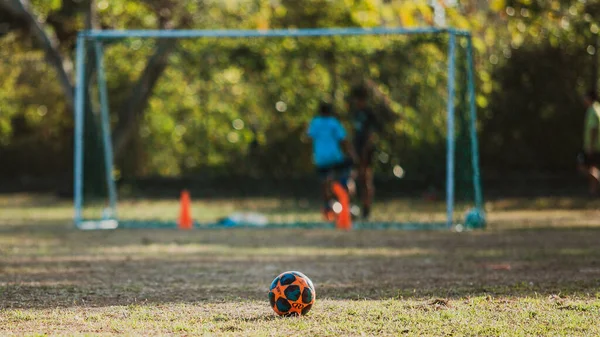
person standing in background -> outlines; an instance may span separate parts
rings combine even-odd
[[[590,196],[594,197],[598,196],[600,184],[600,133],[600,104],[597,95],[594,91],[589,91],[584,95],[583,100],[586,110],[587,108],[584,123],[584,133],[583,137],[584,141],[582,153],[578,156],[579,168],[589,179],[588,192]]]
[[[373,111],[368,105],[368,91],[366,87],[362,85],[354,88],[351,93],[352,106],[350,108],[350,116],[353,129],[353,146],[359,158],[358,167],[358,182],[359,192],[362,203],[361,214],[364,219],[368,218],[371,212],[371,207],[374,195],[373,172],[373,159],[375,152],[374,140],[375,132],[380,129],[378,121]]]

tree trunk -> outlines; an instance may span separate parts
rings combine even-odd
[[[168,64],[168,57],[174,49],[175,44],[175,40],[163,40],[158,44],[154,53],[150,58],[143,72],[132,91],[131,97],[127,100],[118,113],[119,119],[118,124],[114,133],[114,148],[115,158],[121,158],[132,139],[138,129],[139,123],[154,87]]]
[[[379,89],[379,87],[377,83],[368,77],[365,81],[365,84],[370,92],[371,92],[381,108],[380,113],[384,113],[383,119],[389,122],[393,121],[399,117],[397,113],[393,110],[392,105],[392,100],[389,96]]]
[[[29,32],[30,34],[44,51],[47,62],[51,64],[57,72],[59,83],[65,96],[67,104],[71,109],[74,105],[73,84],[72,85],[73,71],[73,65],[71,60],[62,57],[58,49],[58,43],[55,37],[48,34],[32,13],[30,9],[29,1],[25,0],[0,0],[0,10],[3,10],[15,16],[22,24],[22,29]]]
[[[335,95],[338,88],[337,75],[336,44],[332,39],[331,45],[331,49],[325,52],[327,53],[325,59],[329,72],[331,80],[330,92],[331,98],[331,103],[335,103],[336,99]]]
[[[599,53],[600,53],[599,49],[600,45],[598,35],[594,34],[592,37],[593,41],[592,42],[595,48],[595,54],[591,55],[592,59],[592,65],[590,73],[590,90],[596,93],[598,92],[598,83]]]
[[[84,124],[85,131],[84,136],[84,178],[85,192],[87,197],[97,197],[104,198],[107,194],[107,186],[105,168],[104,164],[107,159],[104,155],[104,146],[102,140],[102,133],[100,116],[99,111],[94,109],[91,98],[94,96],[92,90],[94,87],[92,84],[96,78],[95,73],[97,68],[95,60],[96,54],[93,43],[87,43],[85,70],[85,75],[86,81],[85,85]],[[95,0],[88,0],[85,9],[85,29],[89,30],[94,29],[99,29],[95,12]]]
[[[100,29],[100,26],[97,18],[96,11],[95,0],[88,0],[87,7],[86,23],[85,25],[87,30],[94,29]]]

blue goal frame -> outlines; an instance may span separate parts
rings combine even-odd
[[[419,28],[322,28],[300,29],[246,30],[90,30],[82,31],[78,34],[76,49],[76,73],[74,123],[74,223],[77,228],[84,229],[118,228],[117,207],[117,191],[113,173],[113,152],[109,119],[109,109],[103,57],[103,41],[134,38],[184,39],[203,38],[302,37],[386,35],[448,34],[448,61],[447,65],[448,79],[447,90],[448,94],[447,107],[446,207],[447,217],[445,227],[451,228],[453,224],[454,209],[455,129],[455,93],[456,43],[457,37],[466,38],[467,93],[469,102],[469,133],[471,149],[471,162],[473,173],[474,196],[475,208],[483,212],[483,199],[480,179],[478,145],[476,130],[477,114],[476,110],[472,37],[469,31],[450,28],[423,27]],[[83,220],[83,211],[84,138],[85,88],[86,78],[85,69],[87,43],[92,43],[96,53],[97,80],[101,110],[101,127],[105,161],[106,181],[108,192],[109,216],[98,220]]]

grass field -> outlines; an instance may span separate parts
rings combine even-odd
[[[203,230],[184,232],[169,230],[129,230],[82,232],[71,229],[71,204],[40,196],[10,195],[0,197],[0,335],[283,335],[340,336],[406,335],[457,336],[537,335],[596,336],[600,334],[600,215],[597,203],[568,199],[505,200],[489,203],[489,230],[459,233],[447,232],[366,231],[341,232],[329,230]],[[268,306],[267,288],[278,272],[298,269],[311,277],[317,289],[317,302],[308,316],[299,318],[278,318]],[[165,213],[160,209],[176,209],[176,203],[139,203],[124,205],[145,212]],[[236,207],[218,202],[219,207],[229,210]]]

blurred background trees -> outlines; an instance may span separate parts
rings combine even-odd
[[[108,29],[231,29],[332,27],[421,26],[440,24],[435,8],[443,8],[447,25],[472,30],[474,37],[480,148],[483,172],[489,176],[523,172],[572,172],[575,154],[580,147],[583,110],[579,95],[591,88],[597,89],[600,1],[482,0],[444,1],[354,0],[180,0],[141,1],[111,0],[0,0],[0,184],[41,180],[54,189],[70,182],[72,174],[72,99],[74,42],[78,31],[85,28]],[[446,88],[446,39],[442,36],[409,37],[204,40],[161,41],[129,39],[106,46],[106,66],[119,176],[176,176],[225,172],[244,174],[284,176],[310,174],[310,150],[303,141],[304,128],[322,98],[333,101],[340,114],[344,116],[350,86],[360,80],[368,80],[379,95],[375,103],[388,115],[386,129],[380,143],[380,172],[397,162],[416,173],[430,168],[429,175],[443,172],[444,97]],[[97,161],[85,163],[93,168],[101,160],[94,117],[86,121],[86,156]],[[97,96],[90,93],[87,108],[91,117],[98,112]],[[93,61],[86,70],[93,75]]]

